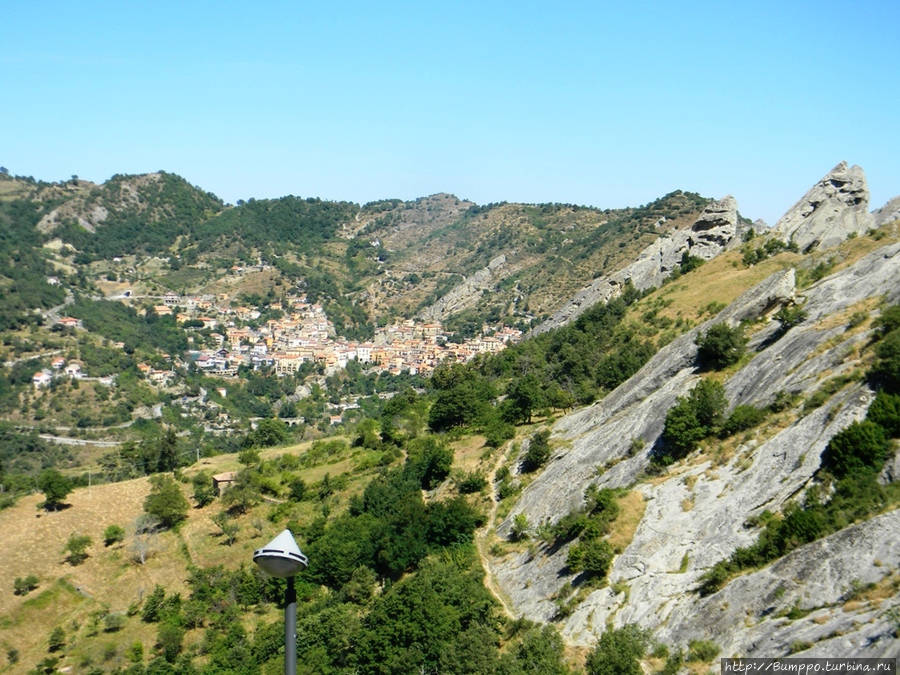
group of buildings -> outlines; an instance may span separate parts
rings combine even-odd
[[[201,368],[223,375],[235,374],[239,365],[247,365],[255,368],[269,364],[279,376],[296,373],[304,363],[312,362],[324,365],[326,369],[344,369],[351,360],[396,375],[402,371],[427,376],[445,360],[465,362],[482,353],[494,353],[521,339],[522,331],[504,326],[492,331],[486,326],[484,332],[490,334],[468,339],[461,343],[450,342],[440,323],[409,320],[377,329],[373,340],[365,342],[351,341],[337,335],[321,304],[307,302],[305,297],[291,297],[269,306],[284,313],[281,318],[268,320],[261,324],[256,321],[261,315],[259,310],[245,307],[221,308],[206,306],[197,301],[180,305],[188,308],[186,312],[177,314],[178,321],[201,321],[205,327],[224,326],[225,331],[217,348],[192,351],[193,362]],[[190,311],[191,303],[198,311]]]

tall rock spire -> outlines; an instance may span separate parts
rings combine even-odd
[[[793,240],[802,252],[836,246],[852,234],[863,234],[875,223],[868,211],[869,193],[864,172],[859,166],[848,167],[847,162],[841,162],[805,194],[774,226],[772,232],[786,241]]]

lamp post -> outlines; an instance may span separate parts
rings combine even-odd
[[[296,675],[296,594],[294,584],[294,576],[308,565],[308,559],[300,550],[290,531],[286,529],[264,547],[255,551],[253,557],[254,562],[265,572],[271,576],[288,580],[285,595],[285,675]]]

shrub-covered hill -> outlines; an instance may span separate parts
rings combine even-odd
[[[506,621],[482,582],[483,573],[471,539],[485,501],[476,490],[465,496],[446,484],[441,497],[424,495],[422,488],[445,483],[454,458],[451,447],[428,437],[410,445],[406,461],[386,460],[373,469],[369,450],[350,451],[342,440],[333,440],[323,463],[321,445],[266,452],[262,456],[222,457],[204,461],[201,471],[179,483],[166,476],[81,488],[64,497],[65,509],[43,512],[35,495],[0,513],[0,536],[7,542],[0,555],[9,586],[0,593],[0,641],[6,661],[3,672],[274,673],[283,669],[282,585],[264,578],[251,562],[252,552],[289,524],[310,561],[310,569],[299,576],[298,656],[303,672],[403,673],[420,667],[454,673],[531,671],[534,659],[553,672],[564,672],[562,642],[555,632]],[[209,493],[211,472],[229,468],[238,470],[237,482],[219,499]],[[163,513],[171,517],[171,528],[158,524]],[[77,555],[74,542],[86,537]]]
[[[493,204],[481,206],[444,194],[411,201],[384,200],[364,205],[290,196],[227,204],[177,175],[163,172],[141,175],[117,175],[99,186],[76,178],[54,184],[0,174],[4,221],[30,250],[35,279],[46,278],[54,267],[61,281],[54,295],[36,282],[28,284],[32,293],[14,301],[23,306],[47,307],[66,287],[89,288],[93,282],[106,291],[123,290],[106,282],[119,281],[145,291],[260,293],[252,276],[237,285],[220,283],[234,265],[248,267],[262,262],[274,270],[265,281],[282,280],[285,289],[295,285],[328,305],[329,313],[347,334],[367,337],[375,323],[410,317],[436,302],[464,279],[503,255],[507,261],[487,295],[466,307],[463,316],[448,316],[453,330],[468,335],[485,321],[528,324],[547,314],[594,277],[618,269],[661,234],[689,225],[708,201],[698,195],[676,191],[642,207],[612,210],[563,204]],[[35,288],[48,297],[33,298]]]

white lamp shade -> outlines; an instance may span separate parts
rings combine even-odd
[[[271,576],[279,578],[287,578],[295,576],[300,570],[308,566],[308,559],[300,550],[291,532],[286,529],[273,539],[270,543],[254,552],[253,560],[265,572]]]

